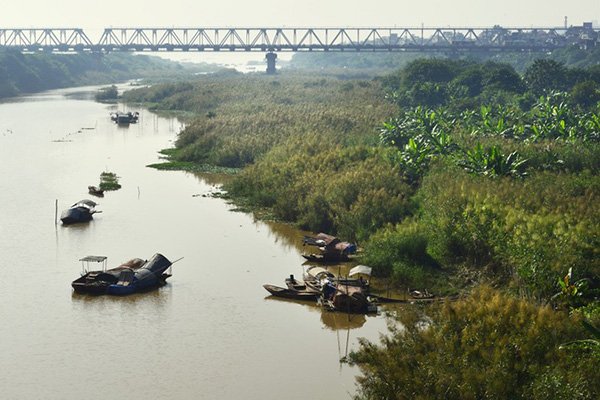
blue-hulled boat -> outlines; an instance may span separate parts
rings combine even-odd
[[[126,295],[159,287],[165,285],[167,280],[172,274],[167,272],[173,263],[160,253],[157,253],[139,269],[125,269],[120,272],[117,282],[108,286],[106,293],[114,295]]]
[[[61,216],[61,220],[64,225],[90,221],[93,217],[93,214],[99,212],[95,208],[98,204],[91,200],[84,199],[79,201],[71,206],[70,208],[62,212]]]
[[[157,253],[150,259],[146,261],[138,258],[133,259],[115,268],[106,269],[106,256],[88,256],[81,259],[82,265],[82,272],[81,277],[72,282],[72,287],[76,292],[81,293],[99,295],[105,294],[120,295],[125,295],[153,289],[165,285],[167,279],[173,275],[169,269],[173,263],[161,254]],[[98,263],[102,266],[100,270],[89,270],[90,263]]]

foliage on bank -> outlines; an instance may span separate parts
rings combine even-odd
[[[193,71],[198,69],[191,70],[177,63],[155,57],[122,53],[101,54],[97,53],[67,54],[50,54],[42,53],[26,54],[13,50],[0,50],[0,98],[58,88],[91,84],[99,84],[126,80],[136,78],[159,78],[166,75],[177,76],[190,76]]]
[[[582,326],[582,315],[568,315],[565,311],[557,312],[546,306],[538,306],[525,299],[518,299],[483,286],[467,298],[454,303],[447,303],[438,308],[428,308],[425,315],[414,308],[403,310],[398,316],[403,328],[393,327],[389,335],[382,338],[379,344],[360,339],[360,349],[350,354],[349,361],[359,367],[362,373],[358,378],[358,392],[355,399],[431,399],[435,398],[454,399],[554,399],[558,398],[595,399],[600,392],[600,381],[596,378],[600,365],[600,358],[591,351],[563,348],[564,344],[576,339],[584,340],[591,334]]]
[[[364,261],[374,267],[375,273],[412,287],[441,287],[446,281],[458,288],[486,280],[508,285],[539,298],[549,298],[556,286],[555,278],[570,266],[583,275],[598,279],[600,267],[597,262],[599,215],[589,206],[598,200],[600,184],[598,180],[600,117],[597,105],[575,101],[576,78],[570,92],[557,92],[561,75],[578,76],[595,85],[595,69],[575,71],[552,62],[538,61],[522,77],[505,64],[475,64],[458,61],[418,60],[396,73],[373,81],[352,81],[296,75],[285,77],[244,76],[204,77],[195,82],[165,85],[130,92],[130,99],[154,102],[156,108],[185,110],[199,115],[179,136],[170,162],[245,168],[226,186],[230,194],[258,207],[271,209],[270,215],[313,231],[327,231],[365,246]],[[464,108],[467,91],[458,90],[462,97],[442,98],[437,107],[413,106],[412,87],[456,86],[473,84],[476,107]],[[503,92],[504,103],[480,103]],[[547,77],[550,70],[559,78],[540,80],[538,74]],[[398,101],[400,90],[409,102]]]
[[[270,210],[269,215],[295,223],[307,230],[326,231],[357,242],[364,248],[360,261],[373,267],[374,275],[389,277],[403,287],[430,289],[437,294],[463,293],[483,283],[501,288],[502,292],[485,287],[457,302],[428,310],[425,316],[406,309],[401,320],[406,329],[394,329],[378,344],[366,342],[348,359],[362,370],[357,398],[506,398],[527,399],[567,397],[589,399],[598,398],[598,346],[600,267],[600,210],[596,205],[600,200],[600,109],[595,68],[575,71],[555,62],[539,61],[521,76],[507,64],[478,64],[455,61],[426,60],[413,62],[404,69],[372,81],[295,76],[205,77],[193,83],[159,86],[133,92],[130,98],[152,101],[157,109],[183,109],[199,116],[178,137],[170,162],[243,167],[225,186],[234,200]]]
[[[298,52],[293,55],[289,68],[301,70],[316,70],[346,74],[350,71],[355,74],[376,72],[381,74],[402,68],[414,60],[425,57],[423,53],[397,52],[393,53],[377,52]],[[501,52],[503,53],[482,51],[475,53],[468,53],[464,55],[452,54],[452,60],[460,59],[478,63],[497,62],[508,64],[517,71],[522,72],[538,59],[552,60],[574,68],[586,68],[600,64],[600,46],[583,49],[578,46],[570,46],[545,53]],[[447,52],[431,53],[426,57],[445,60],[450,58]]]
[[[265,154],[288,140],[304,143],[304,138],[318,135],[322,143],[314,142],[312,152],[324,151],[333,146],[348,146],[361,143],[375,145],[377,141],[374,128],[381,120],[391,116],[394,107],[380,97],[381,89],[379,83],[367,81],[344,81],[333,78],[316,78],[307,74],[283,78],[252,75],[229,74],[229,75],[204,76],[193,82],[164,85],[127,92],[124,97],[126,101],[151,103],[156,110],[182,110],[193,112],[196,116],[179,136],[176,145],[179,150],[173,160],[238,168],[254,163]]]

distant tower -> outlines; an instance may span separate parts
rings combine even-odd
[[[567,29],[568,27],[568,18],[566,15],[564,18],[564,28]]]

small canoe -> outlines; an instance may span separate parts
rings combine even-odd
[[[316,301],[320,294],[312,291],[301,290],[297,290],[275,286],[275,285],[266,284],[262,286],[273,296],[284,298],[297,300]]]

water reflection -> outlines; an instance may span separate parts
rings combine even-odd
[[[299,305],[305,307],[309,311],[315,313],[320,313],[320,320],[322,323],[324,328],[334,331],[360,328],[367,322],[367,315],[361,314],[351,314],[328,311],[324,309],[315,302],[309,301],[303,301],[281,298],[273,296],[266,296],[265,301],[273,301],[282,302]]]
[[[95,295],[80,293],[72,291],[71,298],[72,302],[83,306],[87,311],[91,311],[99,306],[103,307],[107,306],[120,308],[129,306],[140,305],[154,309],[158,309],[166,307],[172,301],[172,286],[168,284],[163,287],[154,290],[132,294],[125,296]]]

